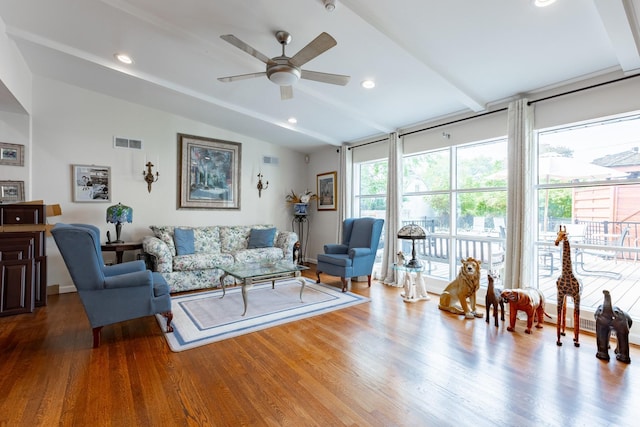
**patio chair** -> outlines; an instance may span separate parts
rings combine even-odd
[[[88,224],[65,224],[57,223],[51,232],[67,267],[81,300],[93,331],[93,348],[100,346],[101,331],[103,326],[141,317],[162,313],[167,319],[167,333],[172,331],[171,299],[168,285],[161,274],[147,270],[144,261],[139,260],[109,266],[105,266],[103,261],[98,228]]]
[[[576,261],[576,270],[579,274],[588,275],[610,277],[619,280],[623,276],[617,272],[602,270],[590,270],[585,267],[585,261],[584,256],[589,255],[601,258],[607,260],[613,260],[616,264],[620,251],[615,249],[624,247],[624,243],[629,233],[629,228],[627,225],[622,231],[620,235],[614,243],[611,250],[599,249],[587,249],[581,248],[577,249],[575,257]],[[609,243],[605,241],[604,244]]]

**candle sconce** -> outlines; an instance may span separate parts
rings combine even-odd
[[[263,176],[260,172],[257,176],[258,178],[257,188],[259,193],[259,197],[261,197],[261,194],[262,190],[266,190],[268,187],[269,183],[267,180],[265,185],[262,181]]]
[[[156,171],[155,176],[153,173],[152,169],[154,166],[150,161],[145,164],[147,170],[143,172],[144,179],[147,183],[148,191],[150,194],[152,187],[153,183],[158,181],[159,177],[159,172]]]

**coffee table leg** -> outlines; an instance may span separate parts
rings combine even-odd
[[[303,301],[302,297],[303,293],[306,283],[305,279],[299,278],[298,279],[301,284],[300,295],[300,301],[303,302]]]
[[[220,282],[222,289],[223,293],[220,299],[224,298],[226,291],[225,287],[224,280],[227,275],[227,273],[223,273],[221,277],[220,278]]]
[[[243,317],[246,313],[247,309],[247,290],[251,288],[252,287],[252,283],[250,279],[245,279],[242,284],[241,288],[243,300],[244,308],[242,315]]]

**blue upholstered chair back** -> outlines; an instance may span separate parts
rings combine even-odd
[[[100,248],[99,233],[97,227],[83,224],[56,224],[52,231],[56,243],[59,248],[72,279],[78,291],[85,291],[103,289],[105,280],[102,253]]]

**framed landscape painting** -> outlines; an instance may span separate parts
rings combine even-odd
[[[0,142],[0,165],[24,166],[24,145],[4,143]]]
[[[179,166],[179,180],[178,209],[240,209],[241,144],[242,143],[214,139],[182,134],[178,134],[178,141],[180,161]]]
[[[74,202],[111,202],[111,174],[110,167],[106,166],[86,165],[72,165],[72,189]]]
[[[324,210],[337,210],[337,172],[333,171],[317,175],[317,208],[319,211]]]
[[[24,181],[0,181],[0,203],[16,203],[25,201],[24,188]]]

